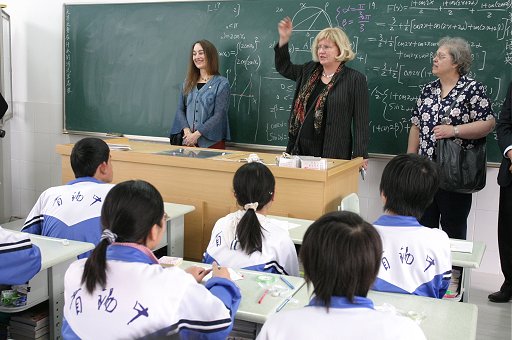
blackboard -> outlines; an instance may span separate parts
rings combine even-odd
[[[287,123],[295,84],[275,72],[273,47],[277,40],[277,22],[284,16],[292,17],[295,30],[289,46],[293,62],[299,63],[311,60],[310,45],[318,31],[329,26],[339,26],[347,32],[358,58],[348,64],[367,75],[370,97],[370,153],[397,154],[405,151],[410,123],[409,117],[422,85],[434,79],[431,73],[431,64],[437,41],[446,35],[463,37],[471,43],[475,59],[469,75],[485,84],[495,112],[499,113],[512,72],[512,30],[510,1],[471,1],[403,0],[366,2],[350,0],[335,2],[320,1],[260,0],[254,1],[184,2],[64,5],[64,70],[65,130],[152,136],[168,136],[186,69],[192,42],[205,38],[213,42],[219,51],[222,74],[229,79],[231,86],[231,100],[229,113],[232,141],[238,143],[277,146],[286,145]],[[488,137],[489,161],[501,161],[494,133]]]

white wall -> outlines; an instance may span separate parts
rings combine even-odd
[[[2,141],[3,151],[2,165],[4,174],[11,173],[12,191],[9,203],[4,204],[6,217],[13,216],[26,217],[40,193],[47,187],[60,184],[60,161],[55,152],[55,144],[75,142],[79,137],[61,134],[63,106],[62,85],[62,0],[12,0],[3,2],[7,4],[6,11],[11,15],[12,34],[14,118],[6,123],[7,137]],[[497,216],[499,189],[496,183],[497,169],[491,167],[488,171],[488,182],[486,188],[473,196],[473,206],[469,220],[468,236],[486,243],[487,249],[480,271],[491,273],[500,273],[497,245]],[[378,190],[380,177],[387,160],[371,159],[367,179],[360,182],[360,196],[362,215],[370,222],[376,219],[382,210]],[[83,3],[88,1],[68,1],[67,3],[79,2]]]

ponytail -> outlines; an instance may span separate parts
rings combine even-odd
[[[102,288],[105,288],[106,282],[106,252],[109,242],[105,239],[101,240],[87,260],[84,267],[83,276],[82,274],[81,284],[85,284],[87,292],[88,291],[91,295],[98,283]]]
[[[103,204],[101,214],[101,222],[104,228],[100,241],[86,262],[80,283],[85,284],[87,292],[92,293],[98,284],[104,289],[107,282],[106,272],[107,268],[106,252],[109,245],[114,242],[145,243],[150,232],[155,224],[162,226],[161,222],[164,215],[164,208],[162,196],[154,186],[147,182],[140,180],[130,180],[116,185],[108,193]]]
[[[262,252],[262,240],[263,236],[262,227],[257,217],[255,209],[249,208],[243,216],[239,222],[236,229],[236,235],[239,242],[242,250],[249,255],[257,251]]]
[[[272,199],[275,186],[275,180],[273,175],[269,169],[262,163],[253,162],[244,165],[239,168],[235,174],[233,181],[233,187],[238,204],[246,211],[236,227],[236,236],[240,244],[242,250],[249,255],[257,251],[262,252],[263,232],[262,227],[255,212],[260,210],[268,204]]]

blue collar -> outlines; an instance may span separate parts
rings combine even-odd
[[[341,296],[332,296],[330,302],[330,308],[340,308],[338,309],[347,308],[367,308],[374,309],[373,302],[368,298],[357,296],[354,297],[354,302],[350,302],[348,298]],[[315,296],[307,306],[326,306],[323,302],[318,300]]]
[[[103,184],[105,183],[93,177],[81,177],[74,179],[67,183],[67,185],[70,185],[81,182],[93,182],[101,184]]]
[[[399,226],[408,227],[420,227],[422,226],[415,217],[411,216],[393,215],[383,215],[377,219],[373,224],[380,226],[396,226],[401,227]]]
[[[155,264],[154,261],[141,251],[135,248],[129,246],[117,245],[108,245],[106,256],[107,260],[116,260],[126,262],[134,262],[150,264]]]

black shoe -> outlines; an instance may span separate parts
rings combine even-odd
[[[512,298],[512,287],[503,285],[500,290],[489,295],[488,298],[491,302],[500,303],[504,303],[509,302]]]

